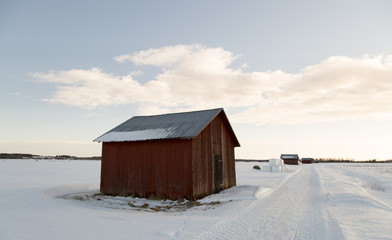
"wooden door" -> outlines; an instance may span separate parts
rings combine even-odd
[[[214,179],[215,191],[216,193],[221,191],[222,189],[223,191],[223,177],[222,160],[222,156],[220,155],[214,155]]]

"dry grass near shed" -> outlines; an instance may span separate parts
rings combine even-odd
[[[374,182],[370,182],[362,183],[362,187],[367,188],[372,190],[377,191],[385,192],[386,190],[385,184],[382,182],[376,181],[372,181]]]
[[[157,197],[147,198],[140,198],[128,196],[128,197],[105,195],[98,193],[87,194],[74,194],[62,197],[68,199],[79,201],[85,203],[90,203],[95,206],[101,206],[105,208],[109,208],[118,209],[139,211],[154,212],[173,212],[184,211],[188,210],[192,208],[198,208],[205,209],[212,208],[223,203],[219,201],[205,202],[193,201],[189,201],[185,199],[180,199],[176,201],[156,198]]]

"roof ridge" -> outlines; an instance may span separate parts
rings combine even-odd
[[[195,113],[200,112],[204,112],[218,110],[223,110],[222,106],[221,108],[217,108],[201,110],[188,111],[178,112],[166,113],[162,114],[148,115],[143,115],[133,116],[133,118],[146,117],[163,116],[167,115],[184,114]]]

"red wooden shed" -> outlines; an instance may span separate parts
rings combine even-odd
[[[101,180],[100,191],[104,194],[145,197],[153,196],[161,198],[176,199],[183,198],[194,200],[236,185],[234,148],[240,146],[223,108],[207,110],[150,116],[135,116],[94,140],[96,142],[102,142]]]

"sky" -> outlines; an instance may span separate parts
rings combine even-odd
[[[40,0],[34,1],[2,0],[0,4],[0,152],[52,155],[99,156],[101,152],[101,143],[93,143],[94,139],[133,116],[199,110],[223,107],[241,145],[235,150],[236,158],[251,159],[277,158],[282,153],[297,153],[301,157],[392,160],[392,32],[390,28],[392,21],[392,1],[385,0],[309,1],[236,1],[230,0],[202,1],[48,1]]]

